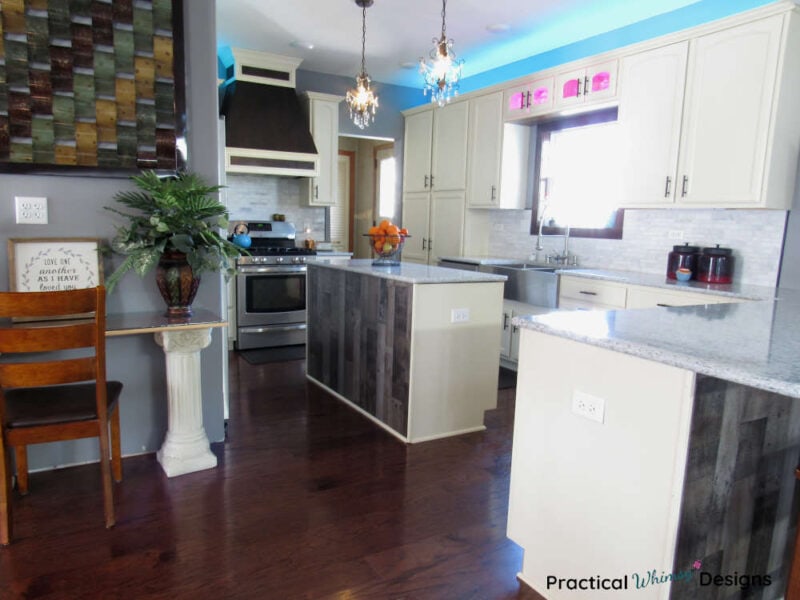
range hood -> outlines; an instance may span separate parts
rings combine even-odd
[[[295,92],[295,71],[302,60],[272,54],[232,48],[235,63],[226,74],[220,111],[225,117],[225,167],[228,172],[311,177],[319,175],[319,155],[309,128],[309,121]]]

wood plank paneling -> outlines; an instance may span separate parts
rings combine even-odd
[[[402,435],[408,435],[409,375],[413,284],[327,268],[310,268],[308,274],[308,374],[343,396]]]
[[[790,563],[800,497],[796,492],[795,469],[800,463],[800,401],[787,397],[698,374],[674,571],[688,571],[697,559],[703,564],[690,582],[673,582],[670,597],[676,600],[734,598],[778,599],[783,596]],[[718,575],[731,578],[716,586],[711,578]],[[768,581],[770,585],[754,585]]]

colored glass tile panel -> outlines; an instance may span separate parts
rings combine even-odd
[[[10,148],[10,141],[8,117],[0,115],[0,160],[6,160],[9,158]]]
[[[61,39],[68,40],[72,37],[71,30],[71,18],[69,0],[49,0],[48,5],[48,15],[49,27],[51,39]]]
[[[96,94],[102,96],[113,96],[115,93],[115,60],[113,54],[95,49],[94,58],[94,67],[95,89]]]
[[[156,169],[158,164],[155,151],[146,149],[139,148],[137,155],[137,167],[141,169]]]
[[[114,48],[115,68],[117,73],[125,73],[134,74],[134,36],[133,31],[120,29],[114,29]]]
[[[85,18],[91,18],[91,10],[92,0],[70,0],[69,5],[70,13],[74,16]]]
[[[86,166],[97,166],[97,135],[95,123],[76,123],[77,165]]]
[[[115,143],[117,139],[116,125],[117,121],[116,105],[113,100],[97,100],[96,105],[96,118],[98,134],[98,142]]]
[[[156,116],[158,124],[175,124],[174,99],[174,85],[170,82],[156,81]]]
[[[113,10],[111,4],[109,4],[95,0],[92,4],[91,9],[93,38],[94,44],[99,45],[109,46],[113,45]]]
[[[75,122],[67,123],[61,123],[56,121],[54,124],[54,135],[56,140],[60,142],[74,142],[76,137]]]
[[[23,0],[4,0],[0,6],[2,9],[2,18],[4,25],[4,31],[7,33],[24,34],[26,28],[24,6]]]
[[[73,62],[74,66],[85,68],[93,68],[93,39],[91,26],[79,23],[72,23],[72,48]]]
[[[116,91],[115,96],[116,98],[118,119],[124,121],[136,121],[136,94],[135,81],[132,79],[117,78],[115,82]]]
[[[113,19],[115,23],[130,25],[133,23],[133,0],[115,0],[113,3]]]
[[[172,7],[171,0],[153,0],[153,12],[154,26],[157,30],[170,31],[172,30]]]
[[[10,128],[10,135],[13,137],[31,137],[31,122],[32,116],[30,98],[29,94],[20,91],[10,90],[8,95],[9,97],[8,108]]]
[[[28,54],[30,62],[45,63],[49,62],[49,50],[50,38],[47,18],[41,16],[28,14],[26,18],[27,38]]]
[[[31,99],[31,107],[33,115],[51,115],[53,110],[52,103],[53,92],[50,77],[50,72],[36,69],[31,69],[29,73],[29,84]]]
[[[165,169],[174,169],[176,166],[175,156],[176,158],[176,146],[175,131],[172,129],[157,129],[156,134],[156,151],[158,168]]]
[[[71,92],[73,88],[73,61],[71,49],[67,47],[55,46],[50,47],[51,82],[53,90],[59,92]]]
[[[53,163],[55,159],[54,150],[54,125],[52,119],[44,117],[34,117],[32,123],[32,134],[33,160],[36,162],[49,163]]]
[[[57,95],[53,99],[53,113],[54,121],[58,123],[66,123],[71,124],[75,122],[75,104],[74,97]]]
[[[150,104],[139,102],[137,106],[136,124],[139,144],[147,146],[155,146],[156,140],[155,131],[156,127],[155,106]]]
[[[12,162],[23,163],[31,163],[33,160],[33,153],[32,144],[27,142],[13,141],[10,145],[10,159]]]
[[[90,119],[95,119],[95,95],[94,80],[93,75],[74,73],[74,82],[75,112],[77,118]]]
[[[134,6],[133,12],[135,48],[136,52],[152,53],[153,47],[153,36],[154,32],[152,11],[147,8]]]
[[[163,36],[155,36],[153,41],[154,47],[154,56],[156,68],[156,76],[160,78],[166,78],[171,79],[174,77],[173,68],[173,63],[174,59],[172,38]]]
[[[155,62],[153,58],[139,56],[135,56],[135,71],[136,93],[137,99],[154,99],[155,95]]]
[[[137,152],[137,132],[136,127],[117,124],[117,146],[119,155],[133,158],[135,164],[135,159]]]
[[[61,165],[77,165],[77,149],[75,145],[57,144],[55,146],[55,163]]]

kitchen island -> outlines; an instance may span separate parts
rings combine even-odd
[[[525,549],[521,578],[547,598],[634,597],[638,599],[739,598],[744,588],[762,600],[783,597],[791,557],[798,506],[794,473],[800,459],[800,300],[788,292],[773,300],[695,306],[612,311],[565,312],[513,320],[522,329],[511,475],[508,536]]]
[[[484,412],[496,406],[504,276],[407,263],[392,267],[372,266],[372,261],[363,259],[344,262],[309,262],[307,276],[307,377],[405,442],[412,443],[484,429]]]

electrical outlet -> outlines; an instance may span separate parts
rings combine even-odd
[[[15,196],[16,214],[16,224],[48,224],[48,218],[47,197],[27,197]]]
[[[605,399],[593,396],[577,390],[573,391],[572,406],[572,412],[575,414],[602,424],[604,420]]]
[[[451,310],[451,323],[469,322],[469,308],[458,308]]]

